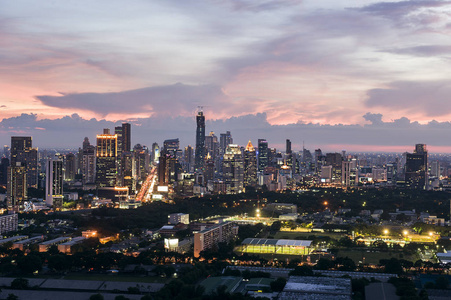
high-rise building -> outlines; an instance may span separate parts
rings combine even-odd
[[[64,177],[66,181],[71,181],[75,180],[76,168],[76,157],[73,153],[69,153],[67,154],[66,154],[64,162],[65,163],[64,174],[65,175]]]
[[[249,187],[247,186],[255,187],[257,184],[257,158],[256,151],[252,144],[250,140],[249,141],[243,153],[244,161],[244,187]]]
[[[286,154],[291,154],[292,152],[291,144],[291,140],[290,139],[286,139]]]
[[[144,180],[147,176],[150,170],[150,155],[147,146],[143,146],[140,144],[138,144],[134,146],[134,150],[133,151],[134,153],[135,169],[138,179],[142,179]]]
[[[268,142],[264,139],[258,139],[258,170],[259,172],[263,172],[266,167],[268,167]]]
[[[97,135],[96,160],[96,183],[98,187],[113,187],[116,185],[117,175],[117,168],[116,164],[117,152],[117,135],[113,135],[109,134],[109,130],[104,130],[104,134]]]
[[[205,156],[206,158],[205,151],[206,153],[205,144],[205,116],[204,116],[202,111],[199,111],[196,117],[197,126],[196,131],[196,137],[195,160],[195,172],[202,173],[205,171]]]
[[[160,148],[158,144],[158,142],[157,144],[156,142],[152,144],[152,162],[157,163],[159,161],[160,153]]]
[[[189,146],[185,147],[184,157],[185,165],[185,171],[190,172],[193,170],[194,166],[193,161],[194,163],[194,150],[191,145],[187,145]]]
[[[332,166],[332,175],[331,182],[334,183],[341,184],[342,182],[342,160],[343,162],[342,154],[338,153],[326,153],[326,165]]]
[[[25,167],[27,175],[27,187],[38,188],[38,168],[37,163],[38,161],[37,148],[32,148],[32,138],[23,136],[12,136],[11,139],[11,165],[15,167],[17,162],[23,163]]]
[[[58,159],[48,159],[46,163],[46,188],[45,186],[46,194],[46,198],[45,200],[48,205],[53,206],[54,209],[58,209],[62,208],[63,196],[63,161]]]
[[[220,136],[220,140],[219,151],[221,156],[224,155],[225,152],[229,144],[233,144],[233,139],[230,131],[225,132],[227,133],[221,133]]]
[[[9,165],[10,167],[10,162],[8,158],[7,157],[3,157],[1,160],[0,167],[0,184],[6,186],[7,182],[7,177],[8,179],[7,172]]]
[[[163,146],[163,151],[168,155],[175,158],[177,150],[179,150],[180,143],[178,138],[174,139],[169,139],[164,141]]]
[[[419,189],[425,189],[427,181],[427,175],[428,156],[425,144],[416,144],[415,148],[414,153],[406,153],[405,176],[405,181],[407,186],[412,188]]]
[[[226,189],[228,193],[239,193],[243,191],[244,183],[244,163],[241,150],[239,146],[234,144],[229,144],[224,155],[223,162],[222,161],[223,167],[222,166],[223,174],[223,178],[226,185]]]
[[[127,151],[127,152],[131,151],[131,124],[127,123],[122,123],[122,151]]]
[[[83,142],[82,157],[82,162],[81,171],[83,180],[83,184],[91,184],[95,183],[96,175],[95,177],[96,171],[96,155],[95,153],[96,147],[90,144],[89,140],[86,136]]]
[[[27,177],[26,168],[24,164],[20,162],[16,162],[15,165],[11,165],[7,170],[7,174],[8,178],[7,183],[7,206],[8,210],[18,211],[23,209],[24,203],[27,199]]]
[[[431,176],[438,178],[440,178],[441,173],[440,166],[440,162],[437,160],[435,160],[431,162],[431,168],[430,172]]]
[[[213,160],[219,155],[219,143],[218,138],[214,133],[212,130],[209,135],[205,137],[205,142],[207,151],[210,155]]]

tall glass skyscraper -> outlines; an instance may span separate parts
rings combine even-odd
[[[199,111],[196,117],[197,124],[196,133],[196,137],[195,160],[195,172],[203,173],[205,166],[205,116],[204,116],[202,111]]]

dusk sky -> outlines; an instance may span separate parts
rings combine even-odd
[[[388,2],[353,0],[258,1],[254,0],[156,1],[73,0],[57,1],[0,0],[0,143],[9,144],[11,135],[33,135],[34,147],[80,147],[85,135],[93,142],[104,126],[112,128],[124,120],[132,123],[133,142],[148,145],[179,136],[182,146],[195,143],[195,114],[198,106],[203,106],[207,121],[207,132],[221,133],[230,130],[236,143],[244,146],[250,138],[254,144],[258,138],[266,138],[272,147],[282,147],[286,138],[292,139],[294,150],[300,150],[303,141],[310,150],[320,147],[324,151],[412,151],[415,143],[426,143],[432,152],[451,152],[451,1],[396,1]]]

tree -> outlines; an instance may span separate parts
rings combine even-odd
[[[122,295],[119,295],[114,298],[116,300],[130,300],[130,299]]]
[[[7,296],[6,300],[17,300],[20,298],[16,295],[11,293]]]
[[[303,265],[295,268],[294,270],[290,271],[289,275],[292,276],[313,276],[314,274],[312,268],[308,266],[304,265]]]
[[[443,276],[439,276],[436,280],[436,288],[439,289],[447,289],[449,284],[448,278],[447,278]]]
[[[13,289],[17,289],[21,290],[29,288],[29,283],[28,279],[22,278],[15,278],[11,283],[11,288]]]
[[[104,299],[103,295],[102,295],[98,293],[99,294],[94,294],[90,296],[89,300],[104,300]]]
[[[276,292],[281,292],[284,288],[287,282],[285,278],[281,277],[278,278],[270,283],[271,289]]]
[[[31,273],[42,270],[42,261],[40,257],[36,255],[30,254],[29,255],[21,257],[17,260],[17,264],[20,270],[24,273]]]

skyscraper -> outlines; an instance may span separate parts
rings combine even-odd
[[[185,169],[187,172],[191,172],[193,168],[193,156],[194,158],[193,152],[194,152],[192,147],[191,145],[187,145],[189,146],[185,147],[184,157],[185,163]]]
[[[257,184],[257,160],[256,151],[252,144],[250,140],[249,141],[245,149],[243,154],[244,158],[244,187],[250,186],[255,187]]]
[[[127,123],[122,123],[122,151],[126,151],[127,152],[131,151],[131,124]]]
[[[238,193],[243,191],[244,181],[244,163],[241,150],[238,145],[230,144],[227,148],[222,162],[223,166],[223,178],[226,185],[226,191],[229,193]]]
[[[8,210],[12,210],[17,211],[22,210],[24,205],[24,201],[27,200],[27,177],[26,168],[24,164],[20,162],[16,162],[16,164],[8,167],[7,172],[8,179],[7,180],[7,206]]]
[[[72,181],[75,179],[76,169],[76,158],[74,154],[72,153],[67,153],[65,157],[64,179],[67,181]]]
[[[211,131],[209,135],[205,137],[205,140],[206,148],[208,152],[213,160],[219,155],[219,144],[217,136],[215,135],[213,131]]]
[[[96,183],[98,187],[113,187],[116,185],[117,169],[116,165],[117,151],[117,135],[113,135],[109,134],[109,130],[104,130],[104,134],[97,135],[96,160]]]
[[[227,148],[229,144],[233,144],[233,139],[230,131],[225,132],[227,133],[221,133],[220,136],[220,140],[219,151],[221,156],[224,155]]]
[[[80,169],[81,169],[83,181],[83,184],[94,183],[95,183],[96,176],[95,178],[96,170],[96,163],[95,146],[91,145],[88,138],[86,136],[83,142],[82,157],[82,165]]]
[[[264,139],[258,139],[258,170],[259,172],[263,172],[266,167],[268,166],[268,142]]]
[[[414,153],[406,153],[405,178],[406,186],[417,189],[422,189],[426,188],[427,178],[427,171],[428,157],[426,148],[426,144],[416,144],[415,148]]]
[[[202,173],[204,172],[205,168],[205,116],[204,116],[202,111],[199,111],[196,117],[197,126],[196,131],[196,137],[195,160],[195,172]]]
[[[55,210],[62,208],[63,196],[63,161],[58,159],[48,159],[46,163],[46,198],[45,200],[47,204],[53,206]]]
[[[32,137],[18,136],[12,136],[11,139],[11,166],[16,166],[16,162],[20,162],[24,164],[27,175],[27,187],[37,188],[38,186],[37,150],[38,149],[32,147]]]

